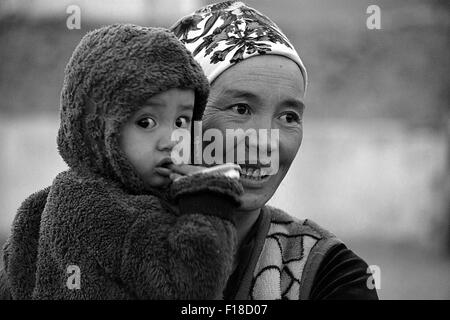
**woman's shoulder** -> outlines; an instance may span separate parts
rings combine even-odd
[[[252,274],[252,279],[249,289],[249,295],[251,299],[301,299],[308,298],[316,274],[324,257],[335,246],[342,242],[330,232],[308,219],[302,220],[294,217],[279,209],[269,206],[264,206],[262,213],[262,219],[257,235],[255,249],[255,254],[258,258],[255,264],[251,266]],[[272,288],[279,288],[275,292]]]
[[[270,217],[270,221],[271,225],[275,226],[281,226],[279,227],[293,236],[296,234],[308,235],[319,240],[329,240],[337,243],[341,242],[332,232],[324,228],[312,220],[310,219],[301,219],[297,218],[278,208],[270,206],[266,206],[265,208],[268,212]]]
[[[370,276],[367,263],[357,255],[332,233],[310,219],[298,219],[279,209],[272,207],[266,207],[270,214],[271,226],[268,233],[268,238],[282,234],[291,240],[291,244],[285,247],[294,248],[297,242],[301,244],[301,251],[303,256],[307,256],[300,278],[301,287],[300,294],[300,299],[378,299],[376,290],[372,290],[367,286]]]
[[[344,243],[330,231],[322,227],[310,219],[301,219],[294,217],[282,210],[271,206],[266,206],[270,222],[266,237],[280,239],[279,243],[284,244],[282,247],[284,254],[295,255],[301,254],[305,260],[305,270],[309,273],[315,273],[318,267],[321,263],[324,257],[336,247]]]

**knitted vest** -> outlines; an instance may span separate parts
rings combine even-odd
[[[261,225],[256,236],[256,241],[250,261],[235,299],[242,300],[248,299],[253,300],[279,299],[300,300],[309,298],[312,285],[319,266],[328,250],[342,242],[331,233],[325,230],[310,220],[299,220],[278,209],[267,206],[261,211],[263,215]]]

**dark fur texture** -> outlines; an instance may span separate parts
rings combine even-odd
[[[220,298],[231,270],[236,244],[236,230],[231,222],[221,217],[238,206],[242,187],[237,180],[216,176],[195,175],[173,183],[169,190],[153,190],[146,187],[117,145],[121,125],[149,97],[170,88],[193,88],[196,93],[194,120],[201,117],[206,101],[208,90],[207,81],[200,68],[180,42],[168,30],[116,25],[94,31],[85,36],[75,51],[67,67],[61,102],[61,125],[58,137],[58,145],[60,153],[71,169],[56,176],[51,187],[34,194],[24,201],[14,221],[11,236],[4,248],[5,269],[0,275],[0,296],[16,299],[209,299]],[[81,279],[80,289],[69,289],[66,282],[69,278],[68,266],[79,266]],[[222,200],[225,205],[220,208],[210,207],[209,197]],[[201,200],[200,205],[185,207],[191,196]]]
[[[129,25],[114,25],[90,32],[81,41],[75,50],[65,70],[65,77],[61,97],[61,124],[58,136],[58,146],[61,156],[70,167],[80,172],[95,172],[120,182],[131,192],[139,193],[146,189],[118,146],[120,126],[152,96],[172,88],[195,89],[195,102],[193,120],[200,120],[203,114],[209,90],[208,82],[201,69],[181,42],[168,30],[157,28],[146,28]]]

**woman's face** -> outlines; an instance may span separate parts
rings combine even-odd
[[[265,129],[269,132],[274,129],[278,129],[278,141],[271,141],[270,133],[266,134],[267,139],[257,139],[256,143],[250,139],[244,140],[246,150],[257,148],[261,150],[267,150],[268,158],[275,159],[275,152],[278,157],[277,169],[266,177],[251,178],[241,174],[241,181],[245,191],[243,198],[242,210],[247,211],[261,208],[271,198],[286,174],[301,144],[302,138],[302,119],[304,106],[303,99],[304,95],[302,74],[296,63],[282,56],[270,55],[249,58],[240,62],[223,72],[212,84],[207,107],[203,119],[203,130],[214,128],[219,129],[225,137],[226,129],[240,129],[244,130],[253,129],[257,132],[261,129]],[[256,165],[249,163],[246,151],[246,163],[240,164],[246,174],[265,171],[263,163],[267,163],[267,159],[261,159],[257,151],[258,161]],[[231,146],[224,143],[224,155],[232,151],[236,156],[238,143]]]

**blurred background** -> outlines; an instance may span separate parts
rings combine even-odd
[[[383,299],[450,299],[450,92],[449,59],[450,1],[403,0],[399,1],[363,0],[247,0],[246,3],[266,14],[284,30],[305,62],[310,78],[304,121],[304,141],[290,171],[270,203],[300,218],[309,218],[333,232],[370,265],[379,265],[381,273],[379,296]],[[56,174],[67,168],[55,149],[58,124],[59,98],[65,65],[78,42],[87,31],[105,24],[116,22],[127,22],[150,26],[170,26],[181,17],[212,1],[192,0],[120,0],[100,1],[0,0],[0,246],[7,240],[16,209],[28,195],[51,184]],[[369,30],[365,23],[369,16],[366,12],[368,5],[378,5],[381,10],[381,30]],[[73,11],[65,12],[70,5],[77,5],[81,10],[81,29],[69,29],[66,24]]]

